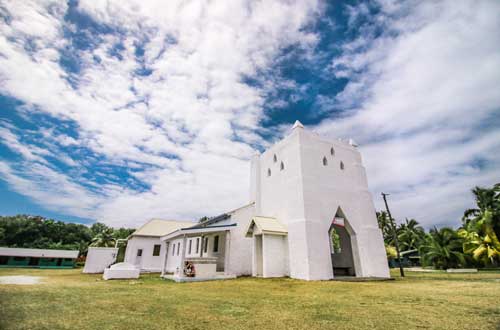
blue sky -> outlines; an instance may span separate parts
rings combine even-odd
[[[296,119],[327,138],[352,138],[359,143],[377,209],[382,207],[380,191],[391,192],[391,206],[397,218],[414,217],[427,227],[458,224],[463,210],[473,205],[470,189],[476,185],[490,186],[500,180],[500,92],[500,3],[492,1],[367,1],[359,2],[271,1],[102,1],[76,1],[3,1],[0,5],[0,129],[0,214],[34,213],[62,220],[89,223],[98,220],[114,226],[136,226],[150,218],[193,219],[214,215],[242,205],[248,199],[249,157],[285,135]]]

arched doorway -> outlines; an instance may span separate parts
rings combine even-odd
[[[334,276],[355,276],[355,271],[351,240],[350,227],[348,221],[339,206],[329,230],[330,246],[331,257]]]

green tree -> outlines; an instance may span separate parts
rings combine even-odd
[[[466,226],[458,231],[458,234],[464,239],[463,248],[464,253],[471,255],[474,260],[478,261],[483,265],[496,265],[500,259],[500,242],[493,228],[493,221],[492,223],[493,216],[491,210],[485,210],[481,218],[477,218],[472,221],[469,221]]]
[[[424,265],[431,265],[438,269],[442,269],[462,267],[467,263],[462,249],[463,239],[458,235],[456,231],[450,228],[440,228],[442,229],[433,228],[426,236],[419,248],[419,252],[421,256]]]
[[[400,244],[401,251],[405,251],[409,250],[418,249],[425,237],[425,231],[414,218],[409,220],[407,218],[404,223],[400,225],[397,231],[398,235],[399,244]]]
[[[491,211],[491,225],[496,234],[497,237],[500,237],[500,183],[496,183],[492,188],[475,187],[472,191],[476,202],[477,208],[469,209],[465,211],[462,220],[464,229],[468,227],[471,222],[473,227],[475,222],[476,222],[483,218],[486,211]]]
[[[381,229],[383,236],[384,241],[386,245],[394,245],[394,240],[391,221],[386,211],[379,211],[381,212],[376,212],[377,219],[379,228]]]
[[[113,236],[113,229],[111,228],[107,228],[96,235],[92,240],[92,242],[90,246],[95,247],[112,247],[115,245],[116,241],[114,237]]]

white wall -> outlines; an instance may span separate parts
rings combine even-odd
[[[182,271],[181,264],[182,255],[183,247],[183,238],[179,238],[173,240],[168,243],[168,253],[166,265],[166,272],[175,274],[178,271]]]
[[[84,268],[82,273],[103,273],[105,268],[106,268],[113,264],[116,260],[118,252],[118,248],[109,248],[89,247]]]
[[[263,268],[262,272],[264,277],[282,277],[288,275],[288,268],[287,261],[288,257],[287,244],[287,237],[279,235],[272,235],[264,234],[262,240]]]
[[[159,237],[152,237],[132,236],[128,241],[124,261],[128,263],[136,265],[140,267],[141,271],[152,272],[160,272],[163,259],[165,255],[165,245],[161,242]],[[153,256],[154,245],[161,245],[160,252],[160,256]],[[143,250],[140,262],[138,264],[137,253],[139,249]]]
[[[252,275],[252,238],[246,238],[246,230],[252,218],[255,214],[255,209],[253,204],[237,210],[231,214],[230,222],[238,225],[230,228],[230,241],[229,261],[226,263],[227,267],[226,273],[233,274],[239,276],[248,275]]]

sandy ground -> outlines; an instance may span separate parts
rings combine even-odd
[[[3,284],[7,284],[26,285],[32,285],[40,283],[40,282],[42,278],[43,277],[18,275],[19,276],[0,276],[0,285]]]

